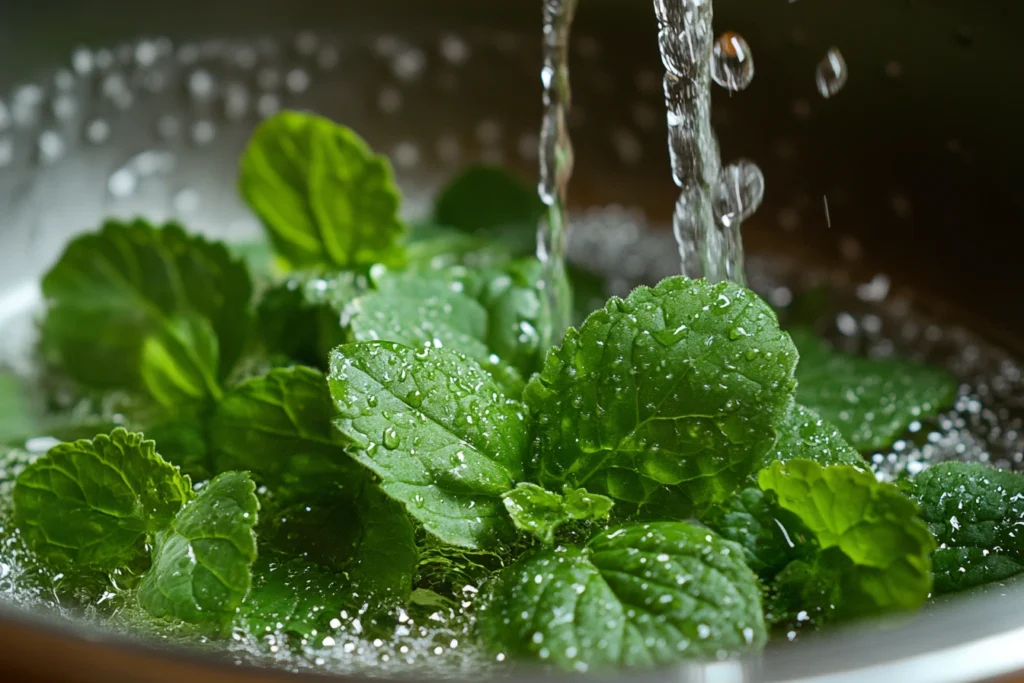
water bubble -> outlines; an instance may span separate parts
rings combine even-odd
[[[745,89],[752,82],[754,75],[754,63],[751,50],[745,39],[736,32],[724,32],[715,42],[712,49],[711,66],[711,77],[719,85],[731,91],[739,91]]]
[[[277,95],[270,93],[265,93],[258,98],[256,107],[259,116],[265,118],[275,115],[281,108],[281,104],[280,99]]]
[[[114,172],[108,179],[108,190],[111,195],[116,198],[124,198],[133,194],[138,184],[138,179],[134,172],[127,168],[121,168]]]
[[[77,112],[78,108],[78,104],[75,98],[71,95],[64,93],[54,98],[52,106],[53,114],[57,119],[66,120],[72,118]]]
[[[459,65],[465,63],[469,57],[469,48],[467,44],[463,39],[456,35],[447,35],[442,38],[440,44],[440,51],[445,60],[454,65]]]
[[[198,69],[189,76],[188,85],[188,89],[192,98],[199,101],[208,101],[215,95],[216,82],[210,72],[204,69]]]
[[[216,126],[212,121],[206,120],[199,120],[193,124],[191,132],[192,141],[198,146],[206,145],[213,141],[216,135]]]
[[[60,134],[55,131],[49,130],[41,133],[38,139],[37,144],[40,160],[44,163],[51,163],[57,161],[62,157],[66,147],[64,140]]]
[[[200,202],[200,196],[197,190],[190,188],[185,188],[176,193],[172,200],[174,211],[180,215],[185,215],[193,213],[198,210]]]
[[[715,189],[714,208],[716,221],[726,228],[748,219],[756,210],[762,201],[764,192],[764,179],[763,174],[757,165],[747,160],[740,160],[722,169]]]
[[[174,116],[169,114],[165,114],[158,119],[157,124],[157,132],[160,138],[167,140],[175,138],[180,134],[181,124],[179,120]]]
[[[839,50],[834,47],[828,50],[825,56],[817,66],[815,79],[818,91],[825,98],[829,98],[835,95],[845,86],[848,76],[848,69],[844,59]]]
[[[13,161],[14,153],[14,147],[12,139],[8,136],[0,138],[0,168],[8,166]]]
[[[307,71],[297,68],[289,71],[285,78],[285,86],[290,92],[298,94],[304,92],[308,89],[311,80]]]
[[[71,63],[73,70],[81,76],[89,75],[93,71],[94,65],[94,60],[93,53],[87,48],[83,47],[79,47],[72,52],[71,59]]]

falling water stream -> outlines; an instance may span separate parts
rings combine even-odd
[[[704,277],[711,281],[730,280],[745,285],[741,224],[759,207],[765,182],[759,167],[745,159],[722,168],[717,139],[711,125],[711,81],[733,91],[745,89],[754,75],[752,52],[742,36],[728,31],[715,42],[712,29],[713,8],[711,0],[653,0],[659,27],[658,44],[665,70],[663,83],[668,125],[668,142],[673,180],[681,191],[673,216],[673,229],[679,251],[682,272],[689,277]],[[566,123],[570,102],[568,51],[570,31],[578,0],[545,0],[543,11],[544,62],[542,72],[544,113],[540,142],[540,197],[548,210],[538,232],[538,256],[545,266],[544,281],[552,310],[557,314],[568,309],[554,284],[563,273],[568,227],[565,210],[567,187],[573,168],[573,150]]]
[[[568,183],[572,173],[574,161],[573,149],[568,130],[568,113],[571,106],[568,55],[571,28],[578,0],[545,0],[543,7],[543,65],[541,73],[544,111],[539,145],[540,175],[538,190],[540,198],[547,209],[538,231],[537,255],[543,266],[543,282],[554,321],[554,334],[557,338],[568,324],[571,302],[560,284],[565,281],[565,265],[568,235],[566,200]]]

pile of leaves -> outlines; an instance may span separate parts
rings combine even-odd
[[[497,169],[470,168],[439,196],[431,223],[406,224],[390,166],[350,130],[313,115],[285,112],[259,127],[241,161],[241,193],[266,226],[269,244],[237,249],[187,233],[181,226],[111,222],[73,241],[42,283],[47,303],[39,348],[46,365],[84,396],[125,395],[104,434],[61,443],[26,467],[14,486],[15,523],[32,552],[56,573],[108,578],[153,616],[210,627],[308,637],[348,613],[385,638],[409,604],[443,605],[464,602],[468,585],[481,646],[519,660],[538,660],[569,670],[664,664],[684,658],[716,658],[763,647],[772,626],[820,624],[920,607],[930,596],[1004,578],[1024,569],[1024,482],[1016,475],[958,462],[938,466],[899,486],[877,481],[860,456],[895,441],[911,422],[950,404],[958,386],[946,372],[893,359],[871,360],[841,354],[804,330],[783,331],[768,304],[742,286],[674,277],[606,302],[567,330],[552,319],[545,287],[574,288],[585,308],[602,291],[592,275],[570,270],[570,283],[541,283],[542,266],[531,254],[540,205],[531,191]]]

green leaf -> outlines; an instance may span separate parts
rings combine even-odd
[[[741,549],[703,528],[678,522],[623,526],[597,535],[583,548],[572,546],[535,552],[500,573],[489,589],[477,620],[487,647],[519,657],[539,659],[562,669],[582,671],[615,667],[649,667],[668,664],[686,658],[718,658],[725,654],[761,648],[767,637],[756,576],[743,564]]]
[[[944,370],[912,363],[898,359],[875,359],[861,358],[837,352],[827,343],[806,330],[798,329],[791,333],[800,355],[797,371],[797,400],[834,425],[852,446],[860,452],[888,447],[914,421],[933,413],[952,403],[958,387],[956,380]]]
[[[917,505],[891,484],[878,482],[870,472],[847,465],[823,466],[813,461],[796,459],[785,462],[775,462],[758,474],[762,490],[774,492],[780,507],[794,514],[814,537],[821,551],[818,561],[821,569],[835,571],[839,594],[833,604],[834,618],[857,617],[897,610],[914,610],[924,603],[932,587],[930,555],[936,544],[920,517]]]
[[[132,566],[147,555],[145,544],[150,536],[165,526],[192,496],[190,480],[156,454],[154,442],[120,428],[108,435],[99,435],[92,439],[58,444],[24,470],[18,478],[14,491],[15,518],[22,535],[38,555],[58,569],[67,570],[84,568],[106,571]]]
[[[406,246],[406,266],[414,272],[431,272],[454,266],[463,266],[471,268],[492,268],[501,266],[513,258],[527,256],[533,253],[536,247],[535,230],[510,230],[505,226],[468,232],[455,228],[428,223],[412,225],[409,240]]]
[[[346,330],[341,323],[342,312],[355,298],[368,291],[369,283],[366,276],[350,271],[322,276],[312,273],[297,274],[270,288],[265,292],[257,308],[257,330],[260,340],[268,352],[283,355],[297,362],[326,370],[328,356],[331,349],[347,340]]]
[[[676,499],[679,514],[726,499],[775,443],[775,429],[784,419],[793,395],[796,352],[768,305],[750,291],[730,283],[714,284],[677,277],[664,280],[655,288],[638,287],[625,301],[613,297],[604,309],[591,315],[578,332],[570,328],[561,345],[549,353],[542,373],[529,383],[523,397],[537,423],[536,480],[545,487],[580,486],[632,503],[647,504],[656,492]]]
[[[290,492],[317,490],[350,477],[355,467],[344,451],[340,437],[332,427],[334,409],[326,379],[320,371],[301,366],[273,370],[265,376],[248,380],[230,390],[216,409],[211,422],[210,433],[211,450],[218,471],[237,469],[251,471],[258,480],[275,490],[282,489]]]
[[[379,290],[355,300],[345,313],[354,341],[390,341],[414,348],[426,346],[451,349],[472,359],[493,375],[509,395],[518,396],[522,392],[523,381],[517,372],[495,355],[486,343],[488,319],[487,311],[478,303],[462,293],[463,286],[460,282],[434,277],[400,275],[379,277]]]
[[[151,615],[158,618],[173,618],[192,623],[225,623],[232,618],[248,592],[251,584],[251,567],[256,558],[256,538],[253,532],[259,507],[253,482],[245,472],[224,472],[203,487],[197,496],[176,515],[167,528],[157,534],[153,549],[152,565],[143,578],[137,594],[139,604]]]
[[[421,522],[427,530],[448,543],[472,548],[487,547],[511,532],[500,498],[522,475],[528,437],[523,408],[519,402],[506,398],[492,377],[463,355],[444,349],[414,349],[389,342],[364,342],[341,346],[332,353],[329,384],[338,414],[335,425],[351,441],[350,455],[381,477],[383,492],[406,505],[410,515]]]
[[[147,391],[159,403],[168,407],[187,404],[202,400],[208,396],[219,399],[221,392],[218,381],[218,341],[214,330],[207,319],[196,315],[182,315],[169,318],[157,332],[144,340],[142,348],[140,374]]]
[[[797,517],[777,505],[772,494],[753,487],[743,489],[722,503],[711,508],[701,516],[701,521],[726,539],[734,542],[743,548],[745,561],[750,568],[763,578],[771,578],[792,561],[801,557],[813,556],[816,551],[809,533]]]
[[[1024,571],[1024,476],[974,463],[947,462],[934,465],[913,479],[913,493],[921,507],[923,517],[939,545],[933,556],[934,594],[949,593],[1008,578]]]
[[[7,443],[12,443],[37,434],[38,418],[33,414],[27,388],[21,378],[13,374],[0,369],[0,444]]]
[[[543,206],[535,190],[500,168],[487,166],[472,166],[451,180],[436,199],[433,218],[437,223],[473,232],[482,229],[514,226],[521,226],[533,234],[543,211]]]
[[[568,522],[576,520],[596,521],[608,517],[613,504],[612,500],[604,496],[589,493],[584,489],[566,489],[563,494],[551,492],[531,483],[519,483],[516,487],[502,495],[505,507],[517,528],[537,536],[542,542],[549,544],[553,542],[554,534],[558,527]]]
[[[102,389],[144,389],[143,372],[144,349],[151,344],[146,364],[149,380],[160,387],[183,371],[182,384],[193,385],[206,373],[214,345],[217,350],[217,378],[224,379],[240,356],[249,330],[251,283],[244,263],[230,256],[224,245],[187,234],[179,225],[170,224],[158,229],[140,220],[130,223],[107,222],[99,232],[80,236],[71,242],[56,265],[45,276],[41,286],[49,308],[42,327],[42,343],[51,360],[84,386]],[[169,336],[184,344],[196,340],[200,345],[188,351],[196,362],[179,366],[182,350],[168,351]],[[183,324],[182,319],[204,318],[204,323]],[[206,326],[211,327],[217,341],[215,346]]]
[[[364,475],[316,501],[300,502],[275,515],[276,529],[261,544],[269,549],[273,559],[261,562],[255,577],[254,589],[242,610],[243,618],[254,633],[282,631],[305,637],[327,632],[330,621],[339,617],[343,608],[352,617],[360,617],[362,629],[393,629],[392,610],[409,599],[417,556],[413,528],[401,504],[390,500]]]
[[[256,130],[245,151],[241,163],[240,187],[245,200],[263,221],[276,251],[293,268],[314,268],[341,269],[374,263],[392,258],[406,228],[398,216],[400,197],[388,159],[375,154],[356,133],[325,118],[288,110],[268,119]]]
[[[801,459],[812,460],[823,465],[844,464],[856,466],[864,466],[864,461],[858,452],[850,446],[835,427],[821,418],[813,411],[801,405],[793,403],[790,407],[783,422],[778,427],[778,435],[775,445],[764,458],[761,467],[767,466],[773,461],[787,461],[793,459]]]

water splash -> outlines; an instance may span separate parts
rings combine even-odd
[[[816,68],[816,85],[821,96],[827,99],[837,94],[845,86],[848,76],[848,71],[846,63],[838,48],[831,47]]]
[[[708,0],[653,0],[659,28],[658,43],[666,73],[663,82],[668,124],[668,140],[673,178],[681,192],[673,218],[673,228],[679,250],[683,273],[690,277],[705,277],[718,280],[718,239],[712,208],[712,191],[719,172],[718,146],[710,123],[710,68],[712,41],[712,3]]]
[[[741,224],[759,205],[763,195],[764,179],[759,169],[750,162],[742,161],[722,169],[718,144],[711,126],[710,85],[712,80],[734,92],[746,88],[754,77],[754,63],[750,47],[738,33],[727,32],[714,42],[712,30],[713,9],[711,0],[653,0],[659,27],[658,43],[665,69],[664,90],[669,131],[669,148],[673,177],[681,192],[673,217],[673,228],[679,250],[682,272],[689,277],[703,277],[711,281],[730,280],[745,285]]]
[[[565,264],[569,226],[566,213],[566,194],[574,163],[573,149],[568,130],[568,115],[571,105],[571,92],[569,78],[568,51],[572,23],[579,0],[545,0],[543,7],[543,65],[541,73],[544,112],[539,143],[540,173],[538,193],[547,210],[538,230],[537,256],[543,265],[542,282],[552,314],[555,341],[568,325],[571,306],[565,287],[561,286],[566,280]]]

